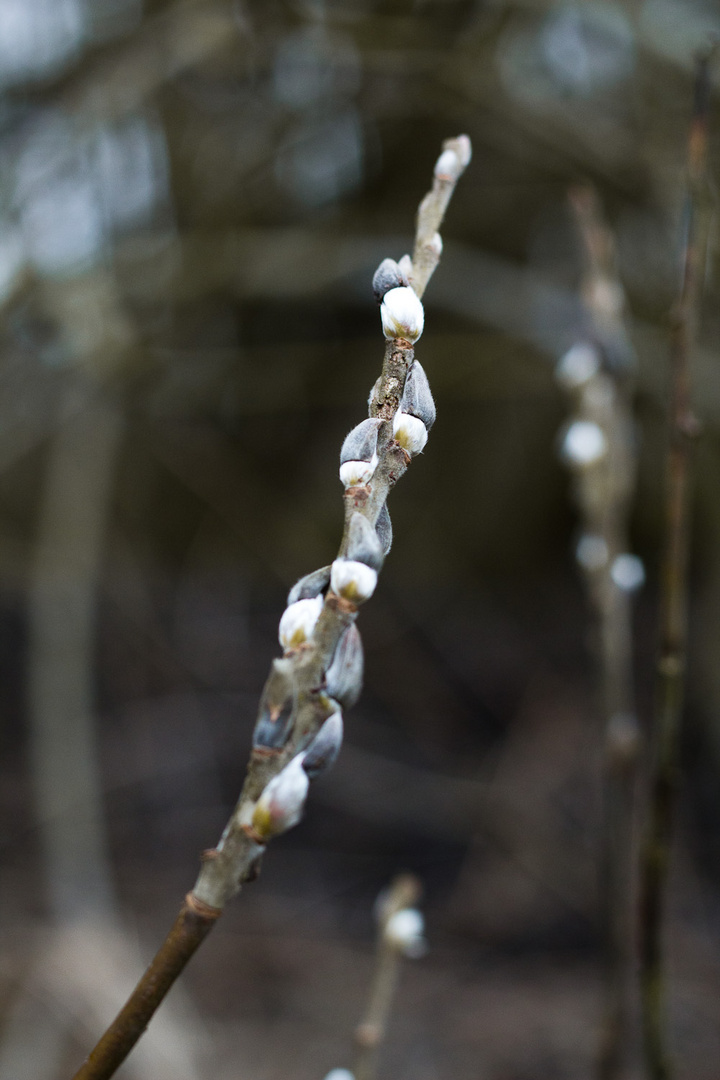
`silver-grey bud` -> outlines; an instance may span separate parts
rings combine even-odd
[[[378,431],[382,421],[374,417],[361,422],[352,429],[343,442],[340,454],[340,460],[341,464],[351,461],[358,461],[371,462],[377,451],[377,445]]]
[[[350,709],[357,701],[361,693],[364,667],[363,649],[360,634],[355,624],[350,624],[342,634],[338,642],[331,662],[326,673],[326,691],[329,696],[340,703],[344,709]]]
[[[312,780],[332,767],[338,756],[343,742],[343,725],[342,714],[338,711],[328,717],[311,743],[302,758],[302,766],[309,779]]]
[[[382,564],[384,556],[380,540],[376,531],[365,516],[355,511],[351,517],[348,532],[347,549],[345,553],[345,559],[365,564],[375,570],[379,570]]]
[[[393,535],[392,524],[386,502],[384,503],[377,517],[375,528],[384,555],[387,555],[392,545]]]
[[[407,376],[400,405],[400,411],[411,415],[423,421],[425,427],[429,431],[436,419],[436,408],[427,377],[421,364],[416,359],[411,366]]]
[[[257,749],[278,750],[285,745],[291,733],[295,708],[295,685],[292,662],[287,659],[274,659],[262,696],[259,713],[253,736],[253,747]]]
[[[372,282],[373,293],[378,303],[381,303],[386,293],[394,288],[407,286],[409,283],[399,264],[393,259],[385,258],[375,272]]]
[[[288,594],[287,607],[303,599],[312,599],[326,591],[329,585],[331,572],[331,566],[328,565],[306,575],[297,581]]]

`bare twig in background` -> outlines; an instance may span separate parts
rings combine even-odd
[[[372,595],[381,562],[391,543],[391,528],[386,506],[387,494],[425,443],[435,410],[423,370],[414,360],[413,344],[422,333],[423,315],[420,298],[442,250],[438,229],[454,186],[470,159],[470,141],[464,136],[446,142],[435,169],[433,189],[420,208],[418,235],[426,252],[414,281],[414,265],[406,255],[398,265],[386,259],[373,280],[387,342],[382,373],[370,396],[370,418],[352,431],[341,452],[341,478],[345,486],[345,530],[335,563],[300,580],[290,594],[280,628],[285,658],[274,662],[261,701],[253,749],[242,793],[217,847],[205,853],[201,871],[166,940],[127,1003],[78,1072],[74,1080],[100,1080],[111,1076],[136,1043],[169,988],[240,886],[256,876],[268,840],[296,823],[303,809],[308,780],[334,759],[342,735],[340,705],[356,700],[361,679],[362,649],[354,627],[358,604]]]
[[[684,697],[687,643],[688,555],[690,532],[690,490],[691,446],[698,427],[691,405],[691,361],[703,287],[710,222],[710,192],[707,173],[708,119],[710,96],[709,63],[714,49],[697,60],[694,107],[689,136],[687,162],[687,218],[680,293],[673,315],[670,360],[669,441],[666,471],[665,546],[661,577],[661,608],[653,755],[649,787],[649,821],[641,855],[640,935],[641,986],[646,1070],[651,1080],[666,1080],[673,1072],[668,1049],[665,983],[662,942],[665,890],[670,854],[676,789],[678,780],[680,731]]]
[[[421,893],[420,882],[413,875],[400,875],[391,884],[387,891],[378,898],[376,915],[378,926],[375,967],[372,984],[365,1014],[355,1033],[355,1040],[358,1048],[353,1072],[354,1080],[375,1080],[378,1054],[385,1036],[404,956],[417,957],[424,951],[422,916],[415,908]]]
[[[605,745],[603,836],[601,864],[604,982],[604,1015],[598,1076],[610,1080],[623,1072],[629,1026],[628,991],[633,950],[633,804],[639,743],[632,670],[633,657],[630,594],[642,581],[642,564],[628,552],[628,520],[635,488],[636,442],[632,414],[634,360],[623,322],[624,292],[616,274],[613,236],[603,220],[595,191],[587,187],[570,191],[570,201],[584,249],[586,264],[582,292],[590,320],[590,343],[576,345],[558,364],[558,378],[571,396],[573,421],[565,434],[564,457],[577,476],[575,488],[583,529],[576,551],[596,618],[598,665]]]

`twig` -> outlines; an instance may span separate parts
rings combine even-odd
[[[578,546],[578,557],[597,619],[599,668],[605,744],[603,833],[600,867],[604,978],[604,1015],[598,1066],[600,1080],[613,1080],[621,1074],[629,1027],[628,986],[633,949],[633,807],[640,744],[634,698],[630,591],[642,578],[641,563],[628,553],[628,518],[635,487],[636,459],[632,406],[634,357],[625,332],[623,317],[624,293],[615,271],[614,238],[602,218],[596,194],[590,187],[571,190],[570,201],[584,249],[586,264],[582,294],[591,322],[591,335],[598,349],[595,368],[591,345],[576,347],[574,371],[570,351],[557,369],[574,403],[576,422],[595,424],[604,441],[604,453],[577,468],[576,489],[583,519],[584,534]],[[582,371],[583,355],[588,366]]]
[[[375,1080],[378,1054],[385,1035],[404,955],[420,955],[423,945],[420,928],[422,924],[414,907],[420,898],[421,890],[420,882],[414,876],[405,874],[397,877],[384,895],[379,898],[377,914],[378,927],[375,969],[365,1015],[355,1032],[355,1040],[358,1049],[353,1072],[354,1080]],[[402,919],[409,923],[411,934],[403,934]]]
[[[405,472],[434,418],[434,407],[421,365],[414,363],[413,343],[422,331],[423,312],[419,299],[439,258],[441,244],[437,230],[456,182],[470,159],[470,141],[464,136],[446,142],[435,170],[433,189],[422,205],[417,228],[424,254],[415,280],[413,263],[406,255],[398,265],[385,260],[374,279],[387,341],[382,372],[369,402],[370,418],[352,431],[343,445],[341,475],[345,488],[345,526],[338,556],[332,566],[307,576],[292,589],[280,629],[286,655],[274,662],[262,696],[251,757],[241,795],[217,847],[205,853],[199,876],[166,940],[127,1003],[76,1075],[74,1080],[108,1080],[136,1043],[165,994],[229,901],[257,873],[268,839],[297,823],[310,779],[335,757],[341,736],[340,707],[356,701],[361,681],[361,646],[354,625],[359,604],[372,593],[379,568],[392,538],[386,503],[388,492]]]
[[[666,1080],[674,1073],[668,1051],[666,1027],[666,994],[662,940],[665,895],[679,766],[679,741],[685,682],[688,590],[687,564],[690,530],[689,497],[692,439],[698,427],[690,404],[690,365],[701,297],[709,229],[709,191],[707,173],[710,51],[697,60],[694,104],[687,153],[687,226],[680,293],[673,315],[670,360],[669,444],[667,453],[665,547],[661,578],[660,642],[657,669],[657,692],[654,723],[654,753],[649,786],[649,821],[640,861],[640,971],[646,1070],[651,1080]]]

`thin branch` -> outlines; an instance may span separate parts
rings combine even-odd
[[[286,634],[284,659],[274,662],[262,695],[252,751],[242,792],[217,847],[205,852],[200,872],[171,932],[125,1006],[108,1029],[73,1080],[108,1080],[127,1056],[178,975],[240,886],[256,877],[268,840],[298,821],[308,782],[327,762],[318,761],[318,745],[327,731],[343,731],[339,720],[343,681],[348,705],[356,699],[361,679],[361,645],[353,635],[359,602],[371,594],[383,554],[389,549],[391,530],[385,503],[390,490],[409,466],[414,448],[394,425],[414,357],[413,343],[422,331],[422,307],[419,300],[439,258],[442,243],[437,232],[456,182],[470,160],[470,140],[462,136],[446,143],[436,166],[433,189],[422,203],[418,220],[418,272],[407,255],[395,266],[399,279],[383,288],[381,311],[387,341],[382,373],[371,395],[368,424],[377,437],[372,457],[346,464],[370,466],[367,477],[345,482],[345,529],[329,587],[327,567],[301,580],[291,593],[286,614],[294,628]],[[315,622],[295,639],[296,629],[300,631],[297,603],[321,605]],[[427,397],[408,417],[427,434],[426,425],[418,416],[427,404]],[[329,686],[329,673],[339,654],[341,661],[336,690]],[[325,747],[330,762],[339,747],[339,735],[334,736],[336,744]],[[422,368],[416,365],[414,386],[421,391]],[[341,584],[342,574],[350,571],[350,585]],[[354,643],[344,656],[341,641]]]
[[[387,1027],[398,983],[403,956],[408,954],[408,943],[403,941],[401,936],[393,933],[393,916],[413,910],[421,895],[421,884],[414,876],[405,874],[397,877],[378,904],[378,925],[375,969],[365,1014],[355,1033],[357,1054],[353,1071],[354,1080],[375,1080],[378,1054],[386,1035]],[[416,935],[415,942],[419,944],[420,940]]]
[[[708,120],[710,92],[709,53],[697,60],[694,106],[688,145],[687,186],[687,226],[680,293],[673,315],[670,363],[669,445],[667,454],[665,544],[661,581],[661,617],[654,733],[654,754],[649,789],[649,824],[641,854],[640,937],[641,988],[646,1070],[651,1080],[667,1080],[673,1073],[666,1030],[666,994],[662,937],[666,887],[679,767],[679,743],[685,684],[687,633],[688,577],[687,569],[690,528],[689,499],[692,437],[697,433],[697,422],[692,414],[690,365],[700,306],[709,230],[710,204],[707,171]]]
[[[577,418],[597,425],[605,440],[606,452],[593,463],[579,468],[576,486],[585,531],[577,550],[597,623],[597,649],[605,744],[603,829],[600,876],[604,972],[604,1013],[598,1067],[600,1080],[613,1080],[622,1074],[629,1030],[629,976],[634,953],[633,890],[634,795],[640,744],[633,688],[630,586],[641,582],[641,563],[628,553],[628,523],[637,472],[636,443],[632,413],[634,359],[623,320],[624,292],[615,270],[614,237],[604,222],[596,194],[591,188],[572,189],[569,200],[583,245],[586,264],[582,292],[600,362],[594,372],[571,389]]]

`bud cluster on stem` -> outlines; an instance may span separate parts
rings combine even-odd
[[[363,668],[362,644],[355,623],[357,608],[373,594],[384,559],[392,544],[392,528],[386,502],[390,490],[424,446],[436,412],[424,371],[414,358],[413,345],[423,333],[424,315],[421,297],[443,249],[438,231],[455,184],[470,159],[470,143],[465,135],[446,142],[435,169],[433,187],[420,206],[414,256],[405,255],[397,262],[386,258],[373,276],[372,289],[380,305],[382,327],[386,342],[382,372],[370,395],[368,419],[361,421],[344,440],[340,456],[340,478],[344,486],[345,524],[339,552],[332,564],[304,576],[291,588],[278,632],[284,655],[273,662],[260,703],[249,764],[240,797],[216,847],[204,854],[200,873],[176,924],[157,958],[164,967],[172,963],[174,934],[183,919],[213,921],[245,882],[255,879],[267,842],[295,825],[302,815],[310,782],[333,764],[342,744],[343,724],[341,710],[354,704],[360,693]],[[189,957],[190,951],[173,968],[161,993],[151,993],[142,979],[126,1006],[102,1040],[102,1071],[82,1070],[82,1080],[105,1078],[110,1058],[117,1068],[141,1033],[160,1000]],[[132,1031],[127,1017],[133,1015]]]

